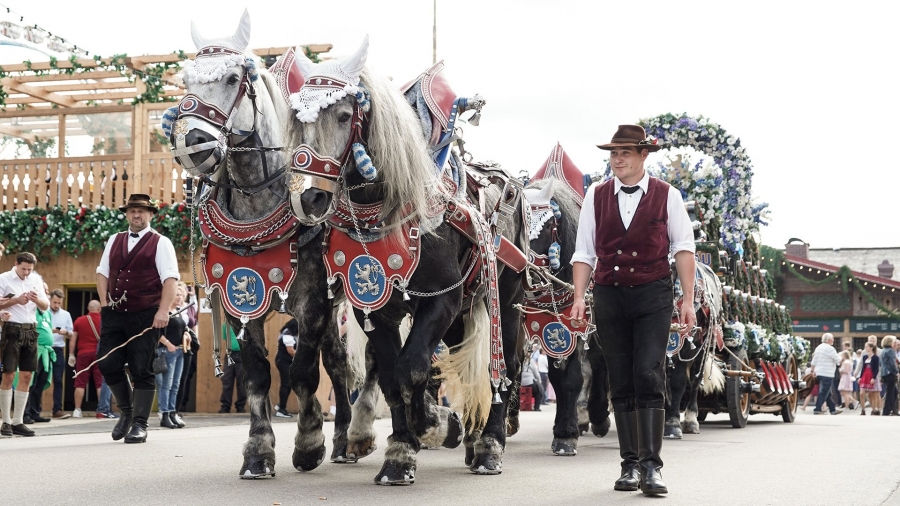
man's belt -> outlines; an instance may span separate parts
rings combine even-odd
[[[4,327],[9,329],[16,328],[23,330],[29,330],[36,329],[36,324],[32,323],[28,323],[22,324],[24,323],[8,322],[4,322]]]

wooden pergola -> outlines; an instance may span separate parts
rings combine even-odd
[[[0,187],[3,191],[0,201],[0,211],[58,205],[119,206],[131,192],[146,193],[168,202],[183,201],[183,174],[169,153],[167,142],[159,127],[160,115],[184,95],[184,89],[175,76],[184,60],[193,58],[194,53],[172,53],[164,55],[115,56],[98,60],[87,59],[2,65],[0,117]],[[268,67],[290,47],[272,47],[253,50]],[[331,50],[332,44],[305,45],[309,54],[318,56]]]

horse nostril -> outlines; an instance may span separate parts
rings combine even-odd
[[[193,129],[186,136],[185,141],[187,146],[193,146],[216,140],[208,133],[201,130]]]
[[[301,200],[307,209],[315,213],[319,212],[325,208],[328,204],[328,198],[325,192],[317,189],[308,189],[301,195]]]

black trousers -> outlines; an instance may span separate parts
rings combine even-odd
[[[53,365],[52,371],[53,379],[53,403],[52,414],[62,410],[63,386],[63,375],[66,369],[67,362],[66,361],[65,347],[52,347],[56,354],[56,359]]]
[[[898,378],[896,373],[881,377],[883,384],[885,393],[882,414],[884,415],[888,415],[893,412],[897,412],[897,399],[898,391],[897,384]]]
[[[42,399],[44,388],[49,378],[51,372],[45,369],[40,359],[37,364],[36,372],[34,372],[32,385],[29,391],[28,404],[26,410],[26,414],[33,419],[41,416],[42,407]],[[49,367],[53,367],[52,361]]]
[[[230,410],[232,402],[234,387],[236,383],[237,387],[237,397],[234,401],[234,406],[237,411],[243,411],[247,397],[245,388],[241,354],[239,351],[231,351],[230,355],[235,364],[228,366],[227,363],[223,370],[222,383],[222,394],[220,398],[221,407],[226,410]]]
[[[100,370],[108,386],[112,386],[129,381],[124,369],[127,364],[135,390],[155,390],[155,378],[151,366],[160,335],[160,329],[151,329],[116,351],[99,363]],[[100,344],[98,350],[98,358],[102,357],[112,349],[124,343],[133,336],[152,326],[154,317],[159,308],[151,308],[141,311],[114,311],[107,307],[102,307],[101,314]]]
[[[290,392],[291,392],[290,375],[291,360],[289,356],[287,360],[276,358],[275,363],[280,376],[279,399],[279,408],[283,411],[287,412],[287,404]]]
[[[674,305],[673,287],[670,277],[636,286],[594,286],[594,312],[600,344],[607,365],[609,376],[610,395],[615,411],[621,413],[642,409],[661,409],[665,407],[665,353]]]

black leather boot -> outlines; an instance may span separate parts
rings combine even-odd
[[[637,417],[634,411],[622,413],[617,412],[614,414],[620,450],[622,472],[621,476],[615,483],[614,489],[618,491],[637,491],[639,487],[640,474],[638,470],[638,444]]]
[[[171,417],[171,412],[162,412],[160,426],[167,428],[174,429],[178,428],[178,425],[174,423]]]
[[[639,450],[640,488],[645,495],[653,495],[666,494],[668,490],[662,479],[660,471],[663,465],[660,454],[662,444],[665,421],[665,409],[637,409],[638,440]]]
[[[133,415],[133,420],[129,431],[124,439],[125,443],[142,443],[146,441],[147,435],[148,420],[151,410],[152,404],[155,394],[155,390],[135,390],[133,393],[134,400]]]
[[[131,384],[126,381],[115,385],[108,385],[121,412],[121,415],[112,432],[112,438],[115,442],[125,437],[130,428],[132,423],[133,395]]]

